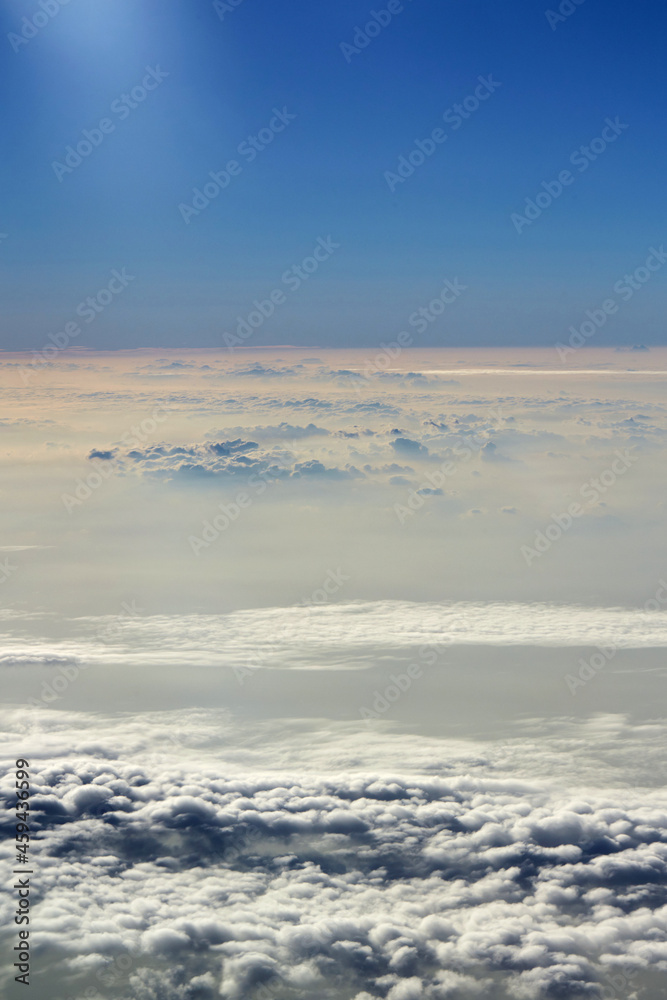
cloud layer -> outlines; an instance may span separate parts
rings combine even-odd
[[[3,681],[17,711],[0,717],[5,797],[13,799],[12,759],[30,758],[34,797],[35,923],[34,1000],[81,1000],[89,989],[110,1000],[444,1000],[657,999],[667,970],[667,802],[660,788],[665,737],[663,713],[667,551],[664,532],[665,352],[650,352],[633,371],[632,356],[590,351],[569,374],[555,353],[411,351],[392,359],[378,352],[152,352],[61,355],[51,368],[14,358],[3,369],[3,508],[8,512],[0,579]],[[13,860],[6,841],[0,851],[8,887]]]
[[[437,652],[453,646],[609,647],[613,649],[646,649],[667,647],[667,617],[663,610],[596,608],[548,604],[368,602],[326,603],[328,592],[318,588],[304,606],[252,609],[224,615],[129,615],[80,618],[58,624],[58,638],[47,637],[54,624],[49,617],[7,615],[0,666],[37,662],[58,664],[70,660],[101,664],[239,666],[251,662],[259,668],[301,669],[356,668],[366,665],[374,653],[376,659],[390,653],[401,655],[427,647]],[[344,587],[345,577],[332,570],[329,579]],[[24,634],[29,624],[32,635]],[[44,634],[36,635],[40,624]]]
[[[656,790],[560,788],[497,772],[494,749],[465,768],[460,756],[439,773],[420,773],[411,767],[280,770],[258,755],[259,769],[226,765],[224,752],[197,750],[193,717],[182,717],[189,749],[182,748],[175,716],[109,720],[43,713],[38,720],[44,747],[31,760],[35,864],[39,872],[40,900],[34,911],[40,949],[63,988],[96,986],[102,995],[117,998],[254,997],[261,983],[270,983],[275,997],[469,998],[534,998],[594,996],[618,982],[625,984],[624,997],[650,998],[650,975],[667,973],[667,798]],[[337,737],[339,753],[352,748],[342,734]],[[5,729],[11,733],[21,720],[7,716]]]

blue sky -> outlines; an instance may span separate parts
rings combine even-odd
[[[79,303],[109,285],[112,270],[125,268],[135,279],[83,329],[77,344],[106,349],[140,346],[215,347],[272,289],[286,289],[281,275],[308,256],[321,236],[341,244],[264,323],[252,343],[371,347],[404,329],[408,315],[434,298],[447,277],[467,284],[466,295],[415,342],[419,345],[554,344],[611,295],[614,283],[639,267],[666,235],[661,219],[664,183],[664,6],[652,0],[636,7],[594,0],[561,5],[573,13],[550,26],[543,2],[502,5],[486,1],[407,0],[362,51],[340,50],[378,13],[384,22],[387,3],[244,0],[236,6],[184,0],[72,0],[63,7],[48,0],[2,0],[0,83],[4,92],[1,233],[3,303],[1,347],[6,350],[41,349],[48,335],[76,318]],[[601,329],[595,344],[664,343],[665,271],[658,271]],[[574,181],[519,233],[511,217],[568,167]],[[403,183],[390,185],[385,175],[439,126],[448,137]],[[234,158],[241,168],[205,209],[185,221],[179,205],[192,205],[194,192]],[[442,115],[489,77],[501,85],[456,130]],[[627,126],[582,173],[569,156],[600,135],[608,117]],[[54,166],[106,117],[113,128],[69,173]],[[295,116],[251,161],[238,146],[275,120],[274,108]],[[149,67],[168,75],[122,112],[122,96],[141,86]]]

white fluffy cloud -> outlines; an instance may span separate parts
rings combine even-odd
[[[444,776],[408,768],[356,766],[340,772],[321,768],[321,763],[292,772],[274,768],[268,753],[258,752],[259,769],[228,765],[221,751],[184,750],[165,738],[165,721],[159,716],[113,720],[42,713],[39,719],[43,750],[31,755],[34,867],[39,873],[39,898],[32,917],[55,973],[72,990],[95,985],[103,996],[134,1000],[153,994],[170,998],[255,996],[261,984],[271,984],[276,996],[349,995],[394,998],[594,996],[611,976],[621,974],[640,997],[645,976],[667,972],[667,799],[661,791],[570,788],[499,773],[492,763],[496,751],[466,771],[458,764]],[[4,719],[12,742],[19,715]],[[192,718],[184,717],[190,743],[196,736]],[[13,860],[5,843],[2,860],[10,868]],[[201,993],[187,991],[193,976]]]

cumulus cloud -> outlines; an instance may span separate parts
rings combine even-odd
[[[364,474],[352,466],[343,469],[335,468],[326,468],[323,463],[316,460],[309,460],[311,461],[296,464],[294,468],[294,475],[298,477],[305,476],[318,476],[335,479],[351,479],[364,478]]]
[[[88,458],[102,457],[115,460],[117,469],[125,474],[139,474],[155,479],[174,481],[186,479],[247,477],[252,474],[266,474],[275,478],[290,476],[290,469],[282,463],[286,456],[269,450],[260,451],[258,443],[239,439],[180,445],[174,445],[163,442],[105,452],[98,450],[92,451]]]
[[[429,453],[427,448],[419,442],[403,437],[398,437],[391,442],[391,446],[397,454],[411,458],[420,457],[427,457]]]
[[[176,727],[159,715],[112,719],[42,712],[38,718],[44,749],[31,755],[33,847],[41,894],[32,911],[54,975],[76,992],[95,983],[105,996],[137,998],[245,997],[264,984],[281,996],[336,995],[409,998],[523,997],[529,1000],[596,995],[615,973],[643,998],[643,976],[667,971],[667,800],[662,790],[569,789],[497,771],[478,758],[471,771],[451,761],[444,773],[419,773],[413,766],[373,767],[360,762],[340,772],[324,765],[324,755],[292,773],[274,765],[269,751],[258,751],[257,770],[231,765],[222,751],[188,750],[167,737]],[[4,718],[5,748],[11,752],[19,713]],[[6,844],[0,856],[9,870],[13,860]],[[186,739],[197,733],[185,713]],[[348,739],[340,732],[337,752],[344,751]],[[11,784],[4,778],[1,792],[11,798]],[[186,992],[193,977],[200,994]],[[409,743],[397,749],[409,760]],[[112,977],[108,994],[103,973]]]
[[[210,431],[206,434],[206,438],[217,438],[227,435],[235,434],[239,436],[246,433],[261,440],[293,441],[304,438],[315,437],[321,437],[330,435],[330,431],[311,422],[307,426],[293,425],[283,421],[278,424],[272,425],[253,426],[249,428],[239,427],[234,427],[223,430]]]

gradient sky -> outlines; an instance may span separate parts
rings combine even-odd
[[[112,270],[125,268],[135,279],[81,334],[76,345],[107,349],[136,346],[223,347],[222,335],[281,283],[281,274],[308,255],[319,237],[332,237],[341,246],[258,330],[252,344],[373,346],[403,330],[408,316],[438,293],[445,278],[458,278],[469,287],[457,305],[415,340],[415,345],[554,344],[610,295],[615,282],[635,270],[666,235],[659,211],[664,199],[664,5],[652,0],[638,6],[586,0],[552,30],[542,2],[502,5],[484,0],[411,0],[365,49],[346,60],[340,47],[386,3],[355,0],[324,4],[246,0],[222,15],[207,0],[71,0],[23,45],[9,38],[41,10],[36,0],[5,0],[1,3],[3,135],[1,238],[4,307],[0,348],[37,351],[72,319],[80,302],[108,284]],[[659,272],[596,335],[596,344],[664,343],[665,276]],[[531,225],[518,234],[509,217],[566,167],[572,152],[601,134],[607,116],[629,126],[585,172]],[[442,122],[442,112],[472,93],[481,75],[502,84],[455,132],[407,181],[391,192],[383,174]],[[186,225],[178,208],[234,157],[244,169],[210,205]],[[116,127],[78,168],[58,180],[52,165],[106,116]],[[236,152],[240,142],[269,124],[275,106],[297,116],[251,164]],[[111,104],[141,82],[149,65],[169,74],[123,121]]]

